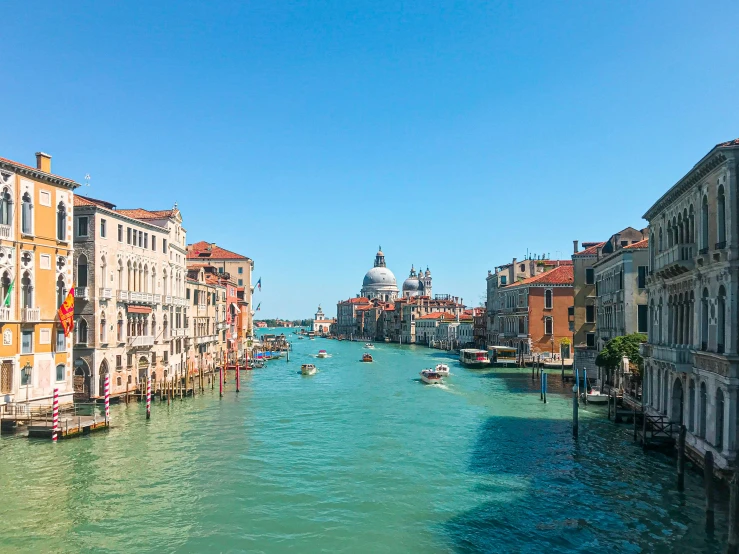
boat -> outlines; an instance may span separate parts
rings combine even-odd
[[[384,342],[388,343],[392,341],[389,340],[391,339],[387,337],[384,340]]]
[[[476,349],[461,349],[459,360],[462,365],[475,368],[487,367],[490,363],[488,358],[487,351]]]
[[[449,376],[450,374],[449,366],[445,364],[440,363],[439,365],[438,363],[434,369],[434,372],[439,374],[443,376]]]
[[[299,336],[298,339],[300,340],[304,340],[303,336]]]
[[[488,346],[488,357],[490,364],[495,367],[508,367],[510,366],[515,367],[517,364],[517,349],[512,347],[498,346]]]
[[[318,354],[317,355],[318,358],[327,358],[328,356],[327,351],[325,350],[319,350]]]
[[[421,370],[420,375],[422,381],[427,384],[442,384],[443,382],[442,376],[438,373],[429,369],[427,370]]]
[[[374,345],[371,343],[365,343],[365,348],[369,348],[370,349],[374,348]]]
[[[599,389],[594,388],[590,390],[590,391],[586,393],[587,402],[589,403],[600,404],[607,403],[609,399],[608,395],[601,392]]]
[[[373,358],[372,357],[369,353],[364,353],[362,358],[362,362],[373,362]]]
[[[301,373],[304,375],[312,375],[316,373],[317,369],[315,365],[313,364],[304,364],[302,365],[301,366]]]

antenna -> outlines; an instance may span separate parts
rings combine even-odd
[[[87,173],[84,178],[85,180],[85,186],[89,187],[90,185],[90,180],[91,178],[89,173]]]

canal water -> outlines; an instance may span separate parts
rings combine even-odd
[[[645,454],[631,441],[631,428],[609,423],[601,407],[582,410],[580,440],[571,437],[571,397],[565,395],[556,372],[550,377],[549,403],[540,403],[538,385],[527,370],[464,370],[447,354],[421,347],[378,344],[373,353],[375,363],[360,363],[364,344],[323,340],[296,340],[290,361],[271,361],[267,367],[243,374],[241,392],[237,396],[231,376],[223,400],[216,389],[194,399],[154,404],[149,422],[142,404],[112,406],[112,428],[106,432],[57,444],[18,437],[0,437],[0,552],[351,552],[461,552],[719,552],[726,540],[726,503],[722,499],[716,517],[716,537],[703,530],[703,499],[700,475],[688,473],[685,493],[674,491],[674,461],[659,454]],[[453,371],[445,386],[426,386],[418,380],[418,371],[445,360]],[[300,363],[314,362],[320,371],[310,378],[299,375]],[[332,354],[328,359],[313,359],[320,347]]]

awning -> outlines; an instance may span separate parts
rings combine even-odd
[[[231,305],[235,310],[236,313],[240,313],[241,310],[238,307],[236,303],[232,302]]]
[[[152,308],[148,306],[133,306],[129,305],[127,309],[128,314],[129,313],[148,314],[152,312]]]

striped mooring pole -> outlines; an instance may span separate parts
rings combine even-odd
[[[109,423],[110,411],[110,375],[106,372],[104,383],[104,397],[105,419],[106,425],[110,424]]]
[[[146,419],[150,419],[151,413],[151,377],[147,375],[147,385],[146,408]]]
[[[223,373],[223,369],[222,365],[219,369],[219,396],[223,398],[223,389],[224,379]]]
[[[237,359],[236,364],[235,372],[236,392],[240,392],[240,374],[239,363]]]
[[[59,400],[58,395],[59,389],[54,387],[53,394],[53,421],[52,440],[55,444],[58,440],[59,422]]]

